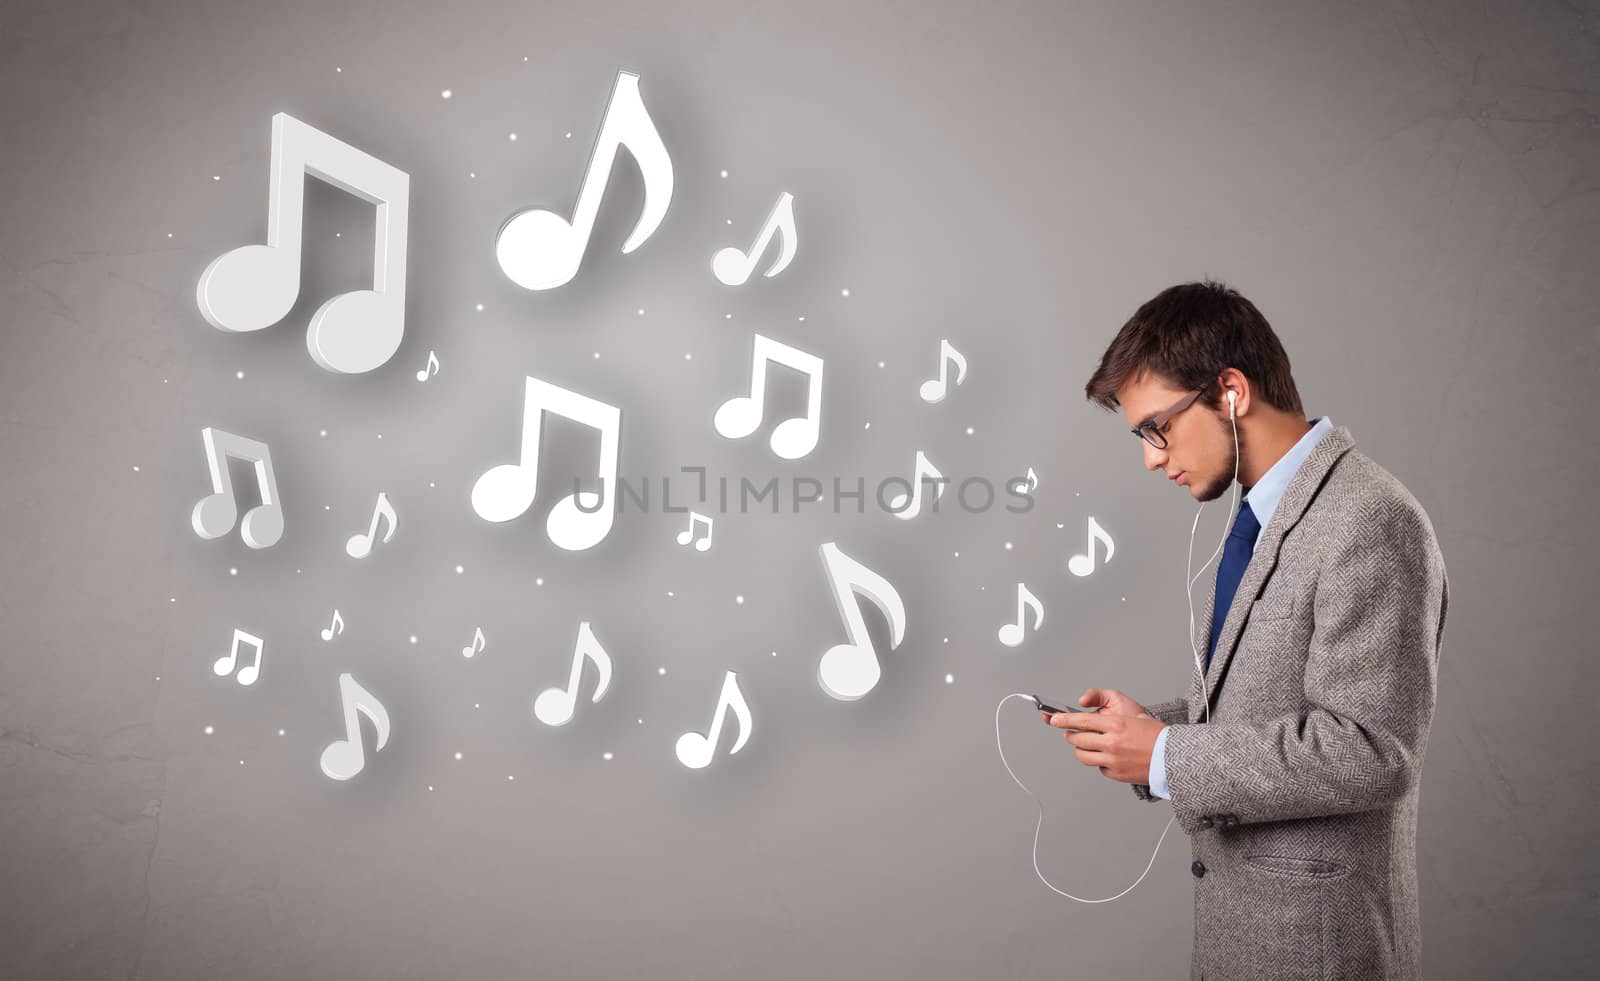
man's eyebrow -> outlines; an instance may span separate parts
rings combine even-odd
[[[1141,428],[1148,424],[1152,423],[1158,412],[1152,412],[1147,415],[1135,425],[1135,429]]]

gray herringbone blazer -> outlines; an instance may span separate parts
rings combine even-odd
[[[1323,438],[1291,479],[1251,558],[1226,618],[1203,686],[1196,670],[1189,696],[1147,707],[1170,727],[1164,755],[1172,807],[1192,843],[1196,925],[1190,977],[1196,981],[1268,981],[1420,978],[1420,930],[1415,845],[1420,776],[1436,698],[1437,666],[1448,597],[1445,567],[1429,518],[1400,481],[1357,450],[1347,429],[1341,426]],[[1211,595],[1195,625],[1198,650],[1207,644],[1216,589],[1213,575]],[[1140,799],[1156,800],[1145,785],[1134,786]]]

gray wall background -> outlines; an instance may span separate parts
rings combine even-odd
[[[9,3],[0,16],[0,268],[4,653],[0,660],[0,951],[7,977],[925,977],[1184,977],[1192,933],[1188,840],[1174,830],[1140,888],[1102,907],[1060,900],[1031,875],[1032,803],[1008,780],[992,745],[994,703],[1009,691],[1118,687],[1149,703],[1178,693],[1190,668],[1181,572],[1191,511],[1187,497],[1144,470],[1123,425],[1082,401],[1081,387],[1105,343],[1136,305],[1170,283],[1216,274],[1256,300],[1285,340],[1310,414],[1329,414],[1416,493],[1438,529],[1453,588],[1417,845],[1429,978],[1559,977],[1583,973],[1596,955],[1592,575],[1600,137],[1593,3],[739,4]],[[556,485],[593,462],[583,429],[555,426],[540,501],[523,520],[492,527],[467,505],[476,475],[514,455],[527,373],[622,406],[625,476],[707,465],[713,475],[907,476],[917,448],[952,476],[1040,473],[1033,512],[969,514],[953,506],[907,524],[874,512],[725,515],[706,555],[675,545],[681,515],[628,513],[591,553],[559,553],[542,533]],[[296,311],[271,331],[226,336],[198,316],[193,286],[211,257],[264,237],[269,116],[281,109],[412,174],[408,324],[400,354],[370,376],[331,376],[305,356],[305,320],[328,295],[366,283],[371,209],[308,180],[304,288]],[[678,187],[665,225],[633,256],[618,253],[640,201],[634,165],[618,165],[583,272],[554,293],[524,293],[494,266],[493,232],[519,207],[570,208],[617,67],[632,66],[675,162]],[[1082,766],[1015,701],[1001,720],[1012,762],[1047,804],[1041,863],[1069,891],[1109,896],[1136,878],[1170,814]],[[827,358],[823,443],[801,464],[714,435],[710,414],[745,385],[757,330]],[[815,553],[829,539],[888,577],[906,598],[911,626],[866,700],[836,703],[816,687],[815,660],[844,637]],[[208,489],[199,431],[210,424],[269,441],[289,515],[284,542],[265,552],[193,535],[188,510]],[[708,275],[715,248],[747,245],[779,190],[796,193],[801,253],[780,278],[728,291]],[[390,707],[392,742],[346,785],[322,777],[317,754],[340,733],[339,672],[352,671]],[[618,666],[611,694],[559,731],[531,718],[532,694],[564,680],[579,619],[589,619]],[[748,747],[695,773],[673,760],[676,735],[705,727],[725,670],[738,670],[756,719]],[[246,690],[210,672],[236,625],[268,638],[262,682]],[[342,553],[385,489],[401,514],[398,537],[363,563]],[[1045,628],[1016,651],[995,642],[1021,579],[1047,603]],[[969,381],[936,407],[916,398],[946,336],[971,358]],[[1065,573],[1091,513],[1117,536],[1116,558],[1087,580]],[[1211,553],[1225,509],[1211,506],[1196,551]],[[316,636],[337,605],[350,626],[332,645]],[[444,367],[426,386],[412,378],[432,349]],[[798,400],[798,382],[775,375],[775,397]],[[477,625],[490,649],[459,657]]]

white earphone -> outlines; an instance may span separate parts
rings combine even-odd
[[[1036,802],[1038,812],[1032,854],[1036,876],[1052,891],[1067,898],[1084,903],[1104,903],[1118,899],[1139,885],[1148,874],[1164,840],[1176,818],[1175,813],[1160,835],[1144,870],[1128,887],[1111,896],[1095,899],[1079,897],[1060,889],[1047,880],[1038,866],[1038,841],[1043,821],[1043,805],[1011,769],[1005,758],[1000,739],[1000,710],[1008,699],[1015,697],[1031,700],[1032,696],[1025,693],[1013,693],[1002,698],[996,708],[995,723],[997,746],[1003,764],[1015,783]],[[1189,578],[1187,569],[1192,566],[1193,545],[1199,518],[1205,505],[1202,501],[1192,524],[1186,569],[1189,616],[1189,632],[1196,673],[1200,675],[1201,696],[1203,700],[1201,723],[1209,719],[1209,700],[1205,692],[1204,668],[1194,641],[1194,615],[1192,597],[1192,587],[1199,577],[1223,549],[1234,519],[1230,515],[1217,549],[1196,574]],[[1237,390],[1229,388],[1226,393],[1229,404],[1229,416],[1235,444],[1235,455],[1233,513],[1237,513],[1240,490],[1238,483],[1239,448],[1236,417]]]

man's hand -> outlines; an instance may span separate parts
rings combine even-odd
[[[1046,722],[1055,727],[1065,729],[1064,738],[1074,745],[1077,758],[1086,765],[1098,767],[1102,774],[1112,779],[1131,784],[1148,784],[1151,756],[1158,733],[1167,725],[1148,714],[1141,705],[1120,691],[1090,688],[1078,701],[1083,706],[1103,706],[1098,713],[1041,713]]]

